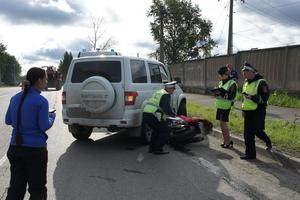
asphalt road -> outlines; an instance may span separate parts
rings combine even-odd
[[[222,142],[217,138],[209,136],[202,142],[189,145],[191,151],[187,153],[176,151],[167,147],[171,154],[159,156],[147,153],[147,147],[140,145],[134,138],[129,138],[124,134],[109,134],[104,131],[97,131],[93,133],[90,140],[85,142],[79,142],[73,139],[66,126],[62,123],[60,97],[60,91],[42,92],[48,98],[50,106],[58,110],[55,124],[48,132],[49,137],[48,142],[49,161],[48,166],[48,199],[53,200],[150,200],[213,200],[276,199],[280,200],[285,199],[293,200],[300,199],[300,175],[282,167],[279,163],[266,157],[259,155],[256,161],[249,162],[240,160],[239,156],[243,154],[244,148],[235,145],[233,149],[223,149],[218,145]],[[0,88],[0,131],[0,200],[5,198],[9,180],[9,163],[5,155],[8,146],[11,128],[4,124],[4,116],[10,97],[20,88]]]

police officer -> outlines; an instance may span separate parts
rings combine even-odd
[[[163,146],[168,142],[169,136],[169,129],[165,120],[167,116],[175,117],[175,113],[174,113],[170,103],[171,99],[171,95],[174,91],[176,87],[176,81],[172,81],[164,84],[164,88],[154,93],[147,103],[144,109],[143,114],[143,118],[146,124],[153,130],[152,133],[149,149],[149,153],[160,154],[168,154],[169,152],[163,150]]]
[[[232,105],[233,107],[234,100],[236,96],[237,90],[238,87],[236,81],[231,78],[230,77],[230,72],[228,68],[224,66],[219,69],[218,72],[219,75],[221,80],[220,81],[217,89],[219,89],[220,90],[215,90],[216,102],[215,104],[217,109],[216,115],[216,119],[220,121],[220,124],[223,137],[223,142],[220,147],[226,148],[233,147],[233,142],[230,137],[229,129],[227,123],[229,120],[229,115]]]
[[[266,143],[267,150],[272,150],[272,144],[270,139],[264,131],[265,127],[265,120],[267,103],[269,96],[269,90],[268,85],[266,81],[257,71],[254,67],[249,64],[246,61],[242,70],[245,80],[242,91],[243,97],[242,109],[244,118],[244,137],[246,149],[245,151],[245,155],[240,157],[242,159],[247,160],[256,158],[255,135]]]

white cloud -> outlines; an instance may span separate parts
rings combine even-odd
[[[10,54],[15,55],[23,67],[27,69],[32,66],[47,65],[53,65],[57,66],[59,63],[59,54],[63,57],[63,51],[72,51],[75,57],[78,51],[87,46],[88,36],[92,33],[91,24],[91,17],[104,17],[105,21],[102,28],[105,30],[104,39],[111,37],[118,43],[113,47],[124,55],[135,56],[138,52],[140,56],[146,57],[150,53],[154,51],[157,45],[150,33],[150,19],[146,15],[153,0],[132,0],[128,1],[120,0],[103,0],[99,1],[95,0],[33,0],[29,1],[17,0],[0,0],[0,25],[1,29],[0,36],[0,42],[6,45]],[[290,44],[295,44],[299,39],[300,18],[299,13],[300,2],[289,0],[284,1],[276,0],[270,2],[266,0],[246,0],[245,5],[238,1],[234,1],[234,18],[233,39],[234,51],[246,50],[252,48],[267,48],[275,46],[282,46]],[[212,35],[213,39],[218,41],[218,46],[213,50],[213,54],[225,54],[227,51],[228,17],[228,0],[216,1],[218,0],[192,0],[193,3],[198,4],[202,12],[202,18],[210,20],[213,24],[213,28]]]

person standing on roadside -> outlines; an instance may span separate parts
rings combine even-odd
[[[161,154],[168,154],[169,152],[163,150],[163,146],[168,142],[169,136],[169,129],[166,120],[166,116],[174,117],[176,115],[171,107],[171,96],[176,88],[176,81],[172,81],[164,84],[164,89],[159,90],[154,93],[148,101],[143,111],[143,119],[146,124],[152,129],[151,139],[148,153]]]
[[[245,155],[240,157],[242,159],[247,160],[256,158],[255,135],[259,138],[264,141],[267,147],[267,151],[272,149],[272,144],[270,139],[264,130],[265,128],[265,120],[267,103],[269,96],[269,90],[268,85],[266,81],[257,71],[253,66],[246,62],[245,63],[242,69],[243,76],[245,80],[242,91],[243,97],[242,108],[244,119],[244,137],[246,149],[245,151]]]
[[[231,65],[233,64],[229,63],[225,66],[227,67],[229,71],[229,75],[231,79],[235,80],[237,83],[238,78],[238,74],[236,70],[232,68],[234,67]]]
[[[230,134],[229,129],[227,123],[229,120],[229,115],[232,105],[233,107],[235,96],[236,98],[237,88],[238,88],[237,84],[234,80],[230,78],[230,72],[226,66],[219,68],[218,72],[220,79],[220,80],[219,84],[217,88],[213,90],[216,97],[216,106],[217,110],[216,115],[216,119],[220,121],[220,125],[223,137],[223,142],[221,145],[222,148],[226,148],[233,147],[233,142],[230,137]]]
[[[55,113],[49,113],[49,107],[47,99],[41,95],[41,91],[45,89],[47,85],[47,75],[44,69],[33,67],[27,72],[22,91],[18,93],[11,98],[9,106],[6,113],[5,123],[12,126],[13,128],[10,144],[7,154],[10,164],[11,177],[10,178],[10,183],[7,194],[6,200],[23,200],[25,194],[27,185],[28,183],[28,191],[30,194],[30,200],[47,200],[47,190],[46,186],[48,154],[46,146],[46,141],[48,137],[46,132],[53,124],[56,116]]]

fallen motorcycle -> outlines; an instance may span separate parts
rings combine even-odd
[[[212,129],[213,125],[209,120],[196,117],[189,117],[182,115],[175,117],[168,117],[167,120],[168,126],[170,129],[170,136],[169,143],[171,146],[178,147],[184,147],[184,145],[191,143],[203,141],[206,134],[209,134]]]

